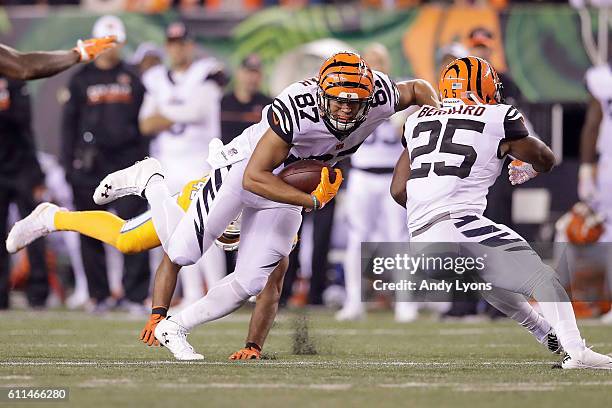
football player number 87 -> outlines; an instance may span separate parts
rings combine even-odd
[[[483,122],[466,119],[449,119],[443,134],[439,150],[440,153],[448,153],[465,157],[463,161],[459,166],[449,166],[443,161],[432,163],[423,162],[420,167],[411,169],[410,179],[427,177],[433,164],[433,173],[439,176],[455,176],[463,179],[469,175],[472,167],[478,155],[472,146],[455,143],[451,140],[457,130],[467,130],[482,133],[485,125]],[[412,138],[418,138],[422,132],[430,132],[429,141],[426,145],[414,148],[411,152],[411,160],[414,161],[419,156],[431,153],[436,149],[438,140],[442,132],[442,123],[438,120],[419,123],[414,129]]]

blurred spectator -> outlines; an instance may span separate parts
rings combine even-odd
[[[471,55],[477,56],[491,62],[493,50],[492,51],[493,34],[487,29],[483,27],[480,27],[473,30],[469,35],[469,42]],[[503,85],[503,94],[506,99],[506,103],[515,105],[523,99],[522,94],[508,73],[498,71],[498,74]]]
[[[251,54],[244,59],[235,73],[233,89],[225,94],[221,101],[221,139],[225,145],[242,133],[243,130],[261,120],[261,112],[264,107],[272,102],[273,99],[262,93],[260,89],[263,77],[262,72],[262,63],[260,58],[256,54]]]
[[[64,108],[63,119],[63,162],[67,179],[72,186],[76,210],[92,210],[101,208],[93,204],[92,191],[106,174],[129,166],[147,154],[147,141],[141,137],[138,126],[138,115],[144,94],[144,88],[138,77],[120,58],[121,46],[100,56],[94,63],[85,66],[72,77],[69,87],[70,96]],[[99,312],[107,310],[110,305],[110,292],[107,274],[104,247],[99,241],[81,236],[81,248],[90,295],[95,303],[93,310]],[[123,282],[127,307],[138,308],[148,295],[150,274],[147,253],[125,256]],[[115,35],[121,44],[126,40],[125,28],[121,20],[114,16],[104,16],[96,21],[93,30],[93,37]],[[138,198],[120,200],[112,205],[120,216],[127,219],[146,211],[146,203]]]
[[[148,70],[143,77],[146,93],[140,116],[140,127],[143,134],[154,138],[151,144],[151,155],[159,160],[166,171],[166,182],[171,191],[178,193],[187,182],[201,178],[210,168],[207,162],[209,143],[214,139],[220,139],[220,114],[221,86],[226,82],[220,62],[213,58],[203,58],[196,61],[195,42],[187,27],[182,22],[176,22],[169,25],[166,30],[166,51],[170,64],[170,68],[158,65]],[[206,264],[207,283],[212,284],[222,277],[225,271],[225,254],[220,248],[212,246],[197,264],[182,268],[180,276],[183,289],[183,305],[199,300],[204,292],[204,284],[200,270]]]
[[[36,156],[31,124],[31,109],[29,92],[25,82],[0,77],[0,231],[2,231],[2,248],[0,248],[0,310],[8,308],[9,304],[9,259],[4,243],[6,239],[8,211],[11,202],[16,202],[22,218],[29,214],[41,200],[44,192],[44,176]],[[38,240],[28,247],[30,271],[26,292],[29,304],[33,307],[44,307],[49,291],[45,258],[45,240]]]
[[[140,44],[130,59],[130,63],[135,66],[142,77],[146,71],[155,66],[160,65],[163,61],[163,51],[155,44],[150,42],[146,42]]]

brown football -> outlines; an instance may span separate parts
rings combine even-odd
[[[284,167],[278,175],[283,181],[304,192],[309,194],[315,190],[320,182],[321,176],[321,171],[323,167],[328,167],[330,176],[330,180],[333,184],[335,180],[335,174],[334,170],[323,162],[316,160],[309,159],[307,160],[300,160]]]

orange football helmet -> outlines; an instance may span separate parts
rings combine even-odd
[[[573,206],[573,207],[569,214],[569,220],[567,224],[566,231],[567,237],[569,242],[576,245],[584,245],[594,243],[598,241],[604,231],[603,222],[604,220],[602,216],[591,209],[586,203],[579,202]]]
[[[374,81],[372,71],[364,60],[357,54],[350,52],[341,52],[331,56],[321,66],[318,78],[318,92],[317,96],[319,108],[324,122],[335,131],[336,136],[345,137],[354,129],[365,120],[370,107],[374,90]],[[358,104],[358,109],[354,117],[347,120],[338,118],[331,113],[330,100]]]
[[[441,99],[459,99],[466,104],[494,104],[503,103],[503,96],[502,94],[503,86],[496,71],[486,60],[472,56],[462,58],[458,58],[451,62],[442,70],[438,87]]]

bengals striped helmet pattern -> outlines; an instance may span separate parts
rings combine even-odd
[[[331,56],[322,65],[319,72],[318,83],[319,88],[318,95],[319,107],[322,113],[323,120],[338,133],[347,135],[359,124],[364,121],[367,115],[374,90],[373,73],[365,61],[357,54],[350,52],[341,52]],[[358,109],[355,117],[348,120],[340,120],[331,113],[330,104],[332,100],[358,104]]]
[[[439,90],[441,99],[459,99],[468,104],[497,104],[503,102],[502,91],[503,87],[496,71],[486,60],[472,56],[456,59],[447,65],[442,71],[439,83]]]

